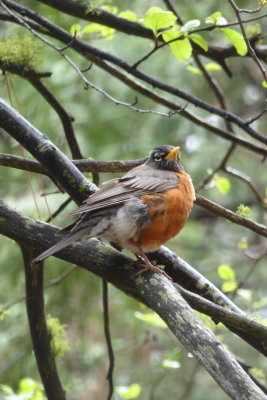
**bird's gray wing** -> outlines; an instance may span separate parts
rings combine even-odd
[[[99,209],[121,204],[131,198],[149,194],[162,192],[176,187],[178,183],[178,176],[170,171],[157,170],[146,165],[142,165],[131,170],[121,178],[109,181],[107,182],[108,186],[102,188],[93,194],[76,210],[68,215],[69,216],[93,211]]]

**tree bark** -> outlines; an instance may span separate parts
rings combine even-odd
[[[267,398],[261,390],[252,380],[230,353],[225,349],[223,345],[214,335],[196,316],[189,305],[176,290],[172,283],[159,274],[148,273],[143,276],[136,276],[136,270],[129,262],[130,260],[109,246],[99,241],[92,241],[75,244],[59,252],[58,256],[63,259],[76,264],[104,278],[129,294],[142,301],[160,315],[178,340],[207,370],[222,389],[234,400],[262,400]],[[23,217],[19,214],[9,209],[1,201],[0,208],[0,232],[5,235],[26,245],[32,246],[35,250],[40,251],[53,244],[59,239],[54,236],[56,228],[32,219]]]

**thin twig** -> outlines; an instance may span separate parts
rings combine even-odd
[[[95,59],[99,59],[108,61],[120,67],[125,71],[155,87],[193,104],[197,107],[203,108],[207,111],[215,114],[234,123],[245,131],[249,135],[259,141],[267,144],[267,138],[253,129],[251,126],[246,125],[243,119],[232,113],[221,109],[210,104],[178,88],[169,85],[156,79],[137,69],[133,68],[124,60],[111,54],[90,45],[78,39],[75,39],[71,47],[91,61],[95,62]],[[57,38],[64,43],[69,43],[72,37],[69,33],[59,28],[49,21],[33,12],[25,7],[22,7],[13,1],[11,0],[1,0],[0,3],[9,4],[11,8],[34,20],[36,20],[50,30],[52,36]],[[38,36],[38,33],[33,30],[22,18],[19,18],[20,23],[36,35]],[[47,42],[47,40],[41,37],[41,40]],[[48,40],[49,47],[52,44]],[[6,11],[10,9],[5,6]]]
[[[109,362],[109,366],[107,374],[107,379],[109,383],[109,390],[107,398],[107,400],[111,400],[113,393],[114,389],[113,378],[113,373],[115,365],[115,359],[113,350],[112,346],[110,330],[109,316],[108,295],[108,283],[107,281],[104,277],[102,280],[103,306],[104,328],[105,337],[108,351]]]
[[[76,265],[70,267],[60,275],[57,277],[51,280],[44,285],[44,289],[46,289],[52,286],[58,285],[60,283],[70,274],[79,267],[76,266]],[[20,303],[26,300],[26,296],[25,292],[24,294],[20,296],[3,306],[3,307],[0,311],[0,316],[4,314],[7,310]]]
[[[267,78],[266,71],[264,67],[257,56],[253,48],[250,43],[250,41],[246,33],[242,20],[240,16],[240,12],[254,13],[259,11],[262,7],[259,7],[258,9],[250,11],[248,10],[238,8],[234,1],[235,0],[228,0],[234,11],[238,20],[241,31],[244,39],[246,43],[247,47],[252,59],[253,59],[258,66],[262,74],[265,81],[267,81]]]

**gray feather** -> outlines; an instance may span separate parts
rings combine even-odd
[[[176,187],[178,182],[178,177],[170,171],[160,170],[160,171],[147,166],[142,165],[131,170],[121,178],[109,181],[110,185],[101,189],[90,196],[81,207],[66,216],[70,216],[80,214],[121,204],[134,197],[138,197],[144,195],[148,195],[152,193],[159,193]]]
[[[39,262],[43,260],[49,256],[66,247],[76,241],[81,239],[83,234],[83,232],[81,231],[76,231],[76,232],[64,238],[57,243],[53,246],[42,253],[32,261],[34,264]]]

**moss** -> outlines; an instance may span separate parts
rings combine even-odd
[[[82,184],[79,185],[79,191],[80,193],[84,193],[88,192],[88,185],[82,183]]]
[[[51,346],[53,350],[55,357],[59,358],[63,356],[65,352],[69,350],[69,346],[66,339],[66,325],[60,323],[60,319],[52,317],[48,314],[47,320],[47,324],[49,332],[51,336]]]
[[[12,35],[11,37],[6,37],[0,41],[0,58],[1,62],[5,65],[11,64],[15,64],[24,67],[25,70],[35,69],[40,66],[44,60],[42,54],[42,50],[43,46],[35,39],[29,36],[25,36],[21,38],[16,35]]]
[[[76,182],[73,176],[66,170],[64,170],[62,176],[63,174],[63,177],[68,179],[69,183],[72,185],[76,183]]]

